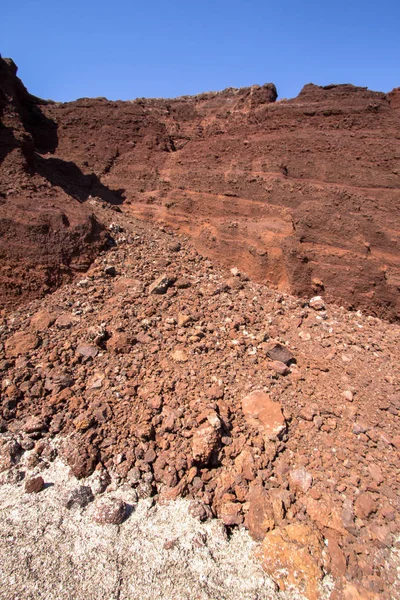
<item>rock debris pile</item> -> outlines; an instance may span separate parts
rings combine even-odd
[[[258,555],[281,591],[293,586],[309,598],[319,598],[320,583],[329,573],[336,583],[332,598],[393,598],[397,575],[394,554],[400,529],[398,456],[400,447],[399,408],[399,369],[400,341],[399,326],[325,303],[322,298],[304,299],[278,293],[251,281],[237,269],[226,272],[198,254],[185,237],[173,235],[165,226],[155,228],[110,210],[103,202],[90,201],[99,221],[106,224],[114,240],[113,248],[101,254],[84,275],[46,298],[4,315],[0,322],[0,477],[2,483],[25,481],[26,491],[46,494],[46,468],[58,455],[83,484],[62,501],[66,510],[96,502],[95,521],[119,524],[129,516],[122,501],[109,499],[108,492],[127,485],[137,500],[154,496],[160,504],[182,497],[190,499],[190,514],[203,521],[218,516],[228,529],[246,527],[259,543]]]

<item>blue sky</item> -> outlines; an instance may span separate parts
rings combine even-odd
[[[296,96],[304,84],[311,82],[321,85],[332,83],[351,83],[386,92],[400,85],[400,0],[241,0],[219,0],[199,2],[195,0],[67,0],[2,0],[0,28],[0,54],[13,58],[19,67],[19,74],[31,92],[42,97],[65,101],[85,96],[105,96],[111,99],[132,99],[138,97],[169,97],[273,81],[277,85],[279,98]]]

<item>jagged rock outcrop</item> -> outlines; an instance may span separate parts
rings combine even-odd
[[[53,290],[76,271],[87,268],[105,242],[106,238],[100,225],[93,215],[90,206],[81,204],[74,193],[64,185],[65,190],[48,175],[48,162],[60,170],[74,170],[74,175],[80,172],[78,168],[59,159],[45,158],[48,153],[54,153],[58,142],[57,125],[42,112],[46,102],[30,95],[17,75],[17,68],[12,60],[0,58],[0,306],[11,307],[16,303],[36,297]],[[73,185],[82,194],[80,181],[76,176]],[[81,173],[81,180],[85,181],[85,176]]]
[[[124,189],[125,209],[138,217],[166,223],[191,236],[199,251],[230,267],[237,266],[257,281],[266,283],[280,290],[308,296],[323,291],[326,299],[391,319],[397,318],[400,278],[398,205],[400,182],[398,135],[400,120],[398,90],[386,94],[351,85],[305,86],[297,98],[276,102],[276,90],[272,84],[168,100],[143,98],[132,102],[111,102],[105,99],[82,99],[71,103],[46,105],[44,113],[58,124],[59,143],[55,155],[76,163],[84,173],[94,172],[105,185]]]
[[[127,102],[85,98],[69,103],[44,102],[28,94],[16,76],[14,63],[1,61],[2,108],[0,198],[3,202],[2,231],[16,232],[3,243],[5,257],[17,257],[2,281],[8,286],[2,297],[12,298],[16,291],[24,296],[53,288],[62,278],[63,269],[53,267],[70,262],[70,257],[97,249],[98,227],[89,219],[89,210],[81,204],[93,195],[113,204],[124,204],[124,210],[141,218],[163,222],[191,236],[200,252],[277,289],[307,296],[323,292],[325,299],[390,319],[398,319],[400,274],[398,201],[400,184],[398,137],[400,118],[398,88],[386,94],[347,84],[326,86],[306,85],[296,99],[278,101],[274,84],[213,92],[173,99],[139,99]],[[19,240],[25,235],[42,265],[33,279],[26,280]],[[28,221],[22,214],[37,214],[37,207],[46,224],[51,220],[50,232],[41,233],[42,221],[25,226]],[[22,218],[22,231],[15,226]]]

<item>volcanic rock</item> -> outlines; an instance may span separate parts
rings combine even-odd
[[[97,500],[95,504],[93,519],[97,524],[109,524],[118,525],[122,523],[127,513],[127,507],[125,503],[118,498],[106,497],[102,497]]]
[[[274,402],[270,399],[269,395],[261,391],[255,391],[244,397],[242,401],[242,409],[247,422],[253,427],[259,430],[267,439],[274,440],[278,438],[286,429],[286,423],[282,412],[282,408],[278,402]]]
[[[80,486],[76,488],[69,492],[66,496],[63,502],[64,506],[68,509],[76,507],[83,508],[94,500],[94,496],[92,490],[89,486]]]
[[[6,356],[11,358],[12,357],[16,357],[22,354],[26,354],[31,351],[35,349],[39,345],[40,341],[37,335],[27,332],[18,332],[6,341],[5,346]]]
[[[322,537],[318,532],[307,525],[296,524],[270,531],[263,540],[262,553],[263,566],[267,573],[274,579],[280,590],[284,591],[293,586],[301,592],[308,600],[318,600],[320,596],[319,585],[323,575],[322,566],[323,561],[322,556],[323,547]]]
[[[192,455],[194,460],[204,465],[208,464],[211,459],[219,447],[220,441],[220,437],[218,431],[211,424],[203,424],[193,433],[192,448]]]
[[[30,494],[31,493],[38,493],[43,490],[44,486],[44,481],[42,477],[40,476],[36,476],[38,477],[33,477],[26,480],[25,485],[25,492]]]
[[[273,361],[283,363],[286,365],[290,364],[294,359],[293,354],[284,346],[280,344],[276,344],[276,345],[267,351],[267,356]]]

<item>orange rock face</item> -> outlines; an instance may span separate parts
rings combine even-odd
[[[323,576],[322,567],[322,557],[323,547],[322,538],[320,534],[307,525],[296,524],[270,531],[266,536],[262,545],[261,555],[264,569],[274,580],[280,590],[288,590],[293,589],[300,590],[308,600],[317,600],[320,596],[319,583]]]
[[[75,164],[85,177],[94,176],[109,190],[123,189],[123,210],[140,218],[168,225],[191,237],[199,251],[229,267],[237,267],[252,278],[278,289],[309,297],[322,295],[324,299],[393,319],[399,311],[398,292],[400,278],[398,200],[400,181],[396,132],[400,125],[399,90],[385,94],[350,85],[326,86],[306,85],[296,99],[277,101],[273,86],[266,85],[168,100],[138,100],[134,102],[111,102],[104,99],[85,99],[63,105],[46,104],[43,109],[49,119],[58,123],[58,144],[54,157]],[[105,192],[93,186],[92,194],[106,199]]]

